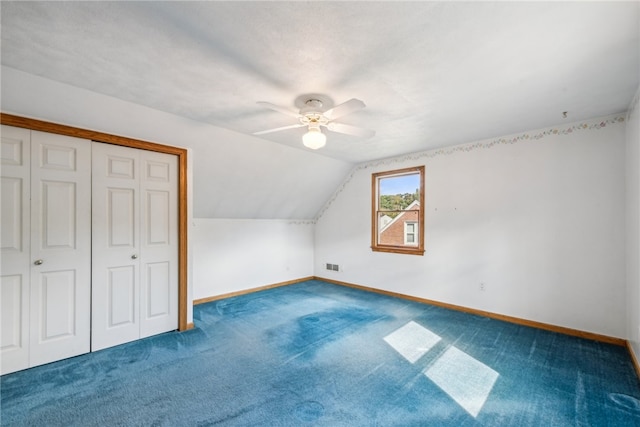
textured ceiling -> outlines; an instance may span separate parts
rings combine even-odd
[[[328,145],[317,153],[354,163],[513,133],[625,111],[639,83],[639,2],[585,2],[209,2],[1,2],[2,65],[167,112],[248,134],[294,123],[295,119],[259,106],[256,101],[266,101],[293,109],[296,98],[305,93],[322,93],[338,104],[354,97],[365,101],[367,108],[342,118],[344,123],[374,129],[377,135],[369,140],[328,132]],[[275,142],[301,148],[302,129],[293,129],[261,136]]]

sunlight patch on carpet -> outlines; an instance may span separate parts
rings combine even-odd
[[[454,347],[450,348],[432,364],[424,374],[444,391],[474,418],[478,415],[485,403],[499,375],[496,371],[462,351]]]
[[[418,360],[432,348],[436,344],[442,339],[440,337],[412,320],[392,333],[383,338],[384,340],[400,354],[411,363],[415,363]]]

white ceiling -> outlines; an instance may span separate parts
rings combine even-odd
[[[294,102],[303,93],[325,94],[336,104],[358,97],[368,105],[365,109],[344,117],[344,123],[375,129],[377,133],[370,141],[329,132],[327,146],[317,153],[353,163],[482,139],[626,111],[639,84],[640,3],[633,2],[281,2],[1,2],[2,65],[160,110],[247,134],[294,123],[295,119],[256,105],[261,100],[295,109]],[[261,136],[274,142],[301,148],[302,128]]]

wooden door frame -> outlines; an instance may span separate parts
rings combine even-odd
[[[94,141],[168,154],[172,154],[178,156],[178,330],[183,331],[193,328],[193,322],[187,323],[188,257],[187,248],[188,238],[187,229],[188,225],[187,208],[187,153],[186,149],[94,131],[33,119],[18,116],[0,112],[0,124],[33,130],[87,139]]]

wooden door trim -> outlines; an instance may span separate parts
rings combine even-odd
[[[178,280],[178,330],[183,331],[192,328],[194,323],[187,323],[187,292],[188,274],[187,267],[188,263],[187,252],[188,235],[187,230],[188,225],[187,208],[187,149],[176,147],[84,129],[23,117],[0,112],[0,124],[39,131],[87,139],[99,142],[170,154],[178,156]]]

